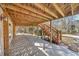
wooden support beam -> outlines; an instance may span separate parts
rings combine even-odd
[[[28,23],[15,23],[15,25],[20,26],[22,25],[22,26],[32,26],[32,24],[35,24],[33,26],[37,26],[39,24],[43,23],[43,22],[34,22],[34,23],[29,23],[29,24]],[[45,22],[45,21],[44,21]]]
[[[50,42],[52,42],[52,21],[50,19],[50,34],[51,32],[50,38]]]
[[[9,17],[10,20],[14,23],[14,22],[10,16],[6,8],[3,8],[2,6],[0,7],[4,10],[3,11],[4,16]]]
[[[34,17],[31,17],[31,16],[25,14],[25,15],[22,15],[21,13],[18,12],[15,12],[15,11],[10,11],[10,10],[8,10],[9,12],[8,12],[14,22],[14,23],[18,25],[20,24],[21,25],[22,24],[23,25],[24,22],[24,25],[28,25],[29,24],[29,25],[32,25],[32,24],[39,24],[39,23],[42,23],[45,22],[45,20],[39,19]],[[21,17],[21,18],[18,17]],[[30,21],[30,20],[32,20]],[[21,21],[19,22],[19,21]],[[25,23],[27,23],[25,24]],[[21,19],[22,18],[22,19]]]
[[[72,16],[74,14],[74,10],[72,2],[71,4],[71,10]]]
[[[54,3],[52,4],[59,13],[64,17],[65,16],[62,10],[57,4]]]
[[[39,37],[39,27],[37,25],[37,31],[36,33]]]
[[[9,55],[9,36],[8,23],[8,19],[4,19],[3,22],[3,32],[4,44],[4,55]]]
[[[44,29],[40,27],[42,31],[42,39],[45,39],[45,34]],[[46,27],[44,26],[43,26],[44,28]]]
[[[20,8],[14,5],[3,4],[1,5],[4,9],[5,8],[18,12],[19,12],[23,14],[29,15],[33,17],[40,18],[46,20],[51,19],[47,17],[46,18],[42,17],[37,14],[26,10],[22,8]],[[38,15],[38,16],[37,17],[37,15]]]
[[[45,6],[41,4],[35,4],[35,6],[39,8],[52,16],[52,18],[53,20],[53,17],[58,18],[58,16],[53,12]]]
[[[11,17],[18,19],[14,21],[19,21],[21,19],[21,23],[23,20],[24,22],[32,23],[32,22],[40,22],[40,21],[45,21],[46,20],[40,19],[40,18],[33,17],[25,14],[22,14],[18,12],[13,11],[9,10],[9,13]],[[18,17],[21,17],[21,18]],[[22,18],[22,19],[21,18]],[[31,20],[31,21],[30,21]]]
[[[37,14],[38,15],[44,16],[42,18],[42,19],[46,19],[47,18],[51,19],[53,18],[45,14],[39,10],[35,9],[34,7],[25,5],[19,4],[14,4],[24,9],[28,10]]]
[[[13,39],[15,39],[16,33],[16,27],[14,23],[13,25]]]
[[[32,36],[34,33],[34,26],[32,24]]]
[[[43,34],[44,34],[42,29],[42,40],[43,38]]]

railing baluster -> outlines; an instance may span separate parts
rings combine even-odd
[[[56,28],[52,27],[52,35],[53,41],[57,44],[59,44],[62,38],[61,37],[61,31],[58,31]],[[45,24],[41,24],[41,26],[40,27],[44,30],[42,31],[46,32],[46,35],[49,36],[51,35],[49,28],[51,27]]]

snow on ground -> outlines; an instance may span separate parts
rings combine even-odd
[[[75,35],[69,34],[62,34],[63,37],[67,37],[78,38],[79,40],[79,35]]]

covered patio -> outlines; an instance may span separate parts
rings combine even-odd
[[[52,4],[48,3],[43,4],[41,3],[36,4],[38,3],[36,3],[32,4],[34,3],[18,4],[14,3],[13,5],[13,3],[9,4],[10,3],[6,3],[4,4],[0,4],[0,46],[1,52],[0,50],[0,55],[9,56],[61,56],[66,55],[64,56],[74,55],[76,55],[74,56],[79,55],[79,53],[73,52],[73,51],[68,49],[67,46],[62,43],[62,38],[63,36],[67,36],[68,37],[67,35],[63,35],[61,31],[52,26],[52,21],[57,19],[62,18],[73,15],[77,14],[79,9],[79,4],[71,4],[63,3],[59,4],[58,2],[58,4],[50,3]],[[37,33],[36,35],[33,29],[31,34],[27,33],[21,34],[23,33],[19,33],[22,35],[18,35],[17,30],[18,26],[20,27],[22,26],[29,27],[31,26],[33,28],[37,28]],[[41,29],[41,32],[39,32],[39,29]],[[38,34],[41,33],[41,35],[37,35]]]

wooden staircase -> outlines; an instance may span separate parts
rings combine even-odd
[[[57,30],[56,28],[52,27],[52,42],[57,43],[55,44],[60,44],[62,38],[61,37],[61,31]],[[46,35],[50,38],[51,33],[50,30],[50,26],[45,24],[41,24],[39,25],[45,34]]]

